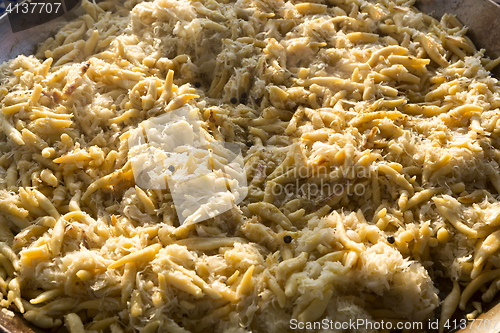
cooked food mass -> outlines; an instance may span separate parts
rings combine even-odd
[[[0,305],[20,312],[29,322],[46,329],[65,325],[71,333],[87,331],[122,332],[282,332],[323,323],[365,322],[355,330],[374,332],[382,320],[393,328],[426,327],[409,325],[435,318],[439,303],[437,278],[449,285],[440,313],[441,330],[458,307],[463,310],[474,294],[481,293],[484,302],[492,301],[500,285],[500,108],[499,83],[489,73],[500,61],[485,57],[464,34],[468,31],[454,16],[444,15],[440,22],[414,9],[412,0],[328,0],[321,3],[274,0],[168,0],[83,3],[86,12],[39,46],[35,56],[20,56],[0,66],[0,290],[3,296]]]

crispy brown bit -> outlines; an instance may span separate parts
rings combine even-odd
[[[63,93],[66,94],[70,95],[71,94],[75,91],[77,87],[76,88],[76,83],[75,85],[74,83],[70,85],[65,88]]]
[[[89,68],[91,64],[90,62],[91,61],[87,62],[83,65],[81,71],[83,76],[86,73]]]
[[[90,249],[90,248],[87,237],[86,236],[84,232],[83,234],[82,241],[84,246],[88,249]]]
[[[52,98],[55,103],[59,103],[61,100],[61,94],[58,90],[54,90],[52,93]]]
[[[215,123],[216,121],[215,116],[214,118],[213,112],[214,111],[210,110],[210,114],[209,119],[210,122]]]

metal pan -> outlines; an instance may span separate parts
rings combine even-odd
[[[469,29],[467,34],[478,48],[482,48],[486,49],[486,55],[493,59],[500,57],[500,4],[491,0],[417,0],[416,5],[417,8],[439,20],[445,13],[456,14],[458,19]],[[492,73],[498,78],[500,78],[500,65]]]
[[[83,9],[76,5],[74,8],[68,11],[63,15],[53,20],[46,23],[29,29],[14,33],[12,31],[8,16],[6,12],[0,16],[0,63],[14,58],[18,55],[23,54],[27,55],[34,54],[38,45],[49,37],[54,35],[65,24],[81,14],[84,14]],[[19,2],[21,4],[28,1],[26,0]]]
[[[478,48],[486,48],[486,55],[493,59],[500,56],[500,5],[491,0],[417,0],[416,6],[422,11],[438,19],[445,13],[456,14],[460,21],[469,27],[468,35]],[[15,33],[13,33],[6,13],[0,16],[0,63],[13,58],[21,54],[34,54],[38,44],[42,42],[47,38],[55,34],[58,29],[77,16],[83,13],[82,9],[77,6],[65,14],[45,24]],[[11,333],[43,333],[40,329],[34,328],[20,316],[7,309],[0,309],[0,332]],[[498,304],[479,317],[483,319],[500,319],[500,297],[491,305]],[[481,332],[490,333],[500,332],[498,328],[496,329],[480,330]],[[500,65],[492,73],[500,79]],[[459,332],[480,332],[474,329],[466,329]],[[458,313],[456,318],[463,317],[464,313]],[[446,286],[443,291],[442,297],[446,295]]]

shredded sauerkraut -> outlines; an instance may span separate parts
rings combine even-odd
[[[273,0],[239,0],[234,2],[210,0],[103,1],[97,4],[83,0],[84,13],[42,44],[34,56],[20,56],[0,66],[0,290],[2,307],[12,307],[35,325],[50,330],[65,324],[69,332],[284,332],[299,327],[316,331],[353,331],[313,323],[362,322],[423,323],[434,317],[440,302],[436,277],[461,282],[460,298],[447,298],[440,325],[482,287],[484,301],[491,301],[500,284],[499,151],[500,88],[489,72],[499,61],[485,58],[466,37],[466,29],[450,14],[438,21],[414,9],[412,0],[333,0],[313,2]],[[378,326],[357,326],[356,331],[374,332]]]

